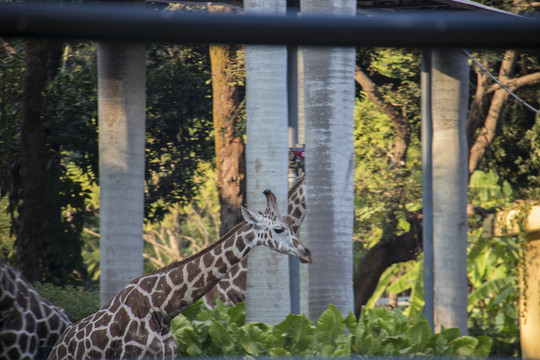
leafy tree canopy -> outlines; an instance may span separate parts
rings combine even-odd
[[[80,239],[83,226],[96,209],[90,204],[88,184],[99,183],[98,160],[97,82],[96,44],[86,42],[71,42],[58,46],[59,52],[50,51],[59,61],[45,91],[42,117],[47,156],[47,207],[50,211],[45,214],[47,226],[43,241],[42,272],[45,280],[60,283],[68,281],[75,273],[80,280],[85,277],[85,270],[82,264]],[[194,177],[199,171],[199,163],[212,160],[213,150],[211,113],[210,72],[206,46],[174,46],[166,44],[152,44],[147,53],[147,116],[145,217],[149,222],[160,221],[173,203],[186,204],[196,193],[198,183]],[[11,170],[2,174],[0,180],[1,196],[8,196],[12,232],[17,233],[21,196],[19,142],[22,84],[24,69],[24,47],[22,42],[15,41],[3,48],[14,51],[2,53],[0,97],[0,115],[2,130],[0,134],[0,167]]]

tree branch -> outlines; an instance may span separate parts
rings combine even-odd
[[[475,95],[471,103],[468,116],[466,131],[468,148],[470,149],[473,144],[476,132],[483,123],[485,119],[485,113],[487,105],[486,90],[489,77],[486,73],[482,71],[477,64],[477,82]],[[488,64],[484,56],[482,65],[486,68]]]
[[[509,95],[507,91],[501,88],[499,88],[494,94],[483,126],[474,143],[470,149],[469,160],[469,176],[475,171],[488,148],[491,144],[496,134],[496,128],[502,114],[502,111]],[[514,69],[517,59],[517,54],[515,50],[508,50],[505,54],[499,72],[499,80],[502,82],[508,81],[513,75]]]
[[[356,65],[355,75],[354,76],[355,80],[362,88],[366,94],[368,99],[374,103],[380,110],[390,118],[396,131],[396,145],[393,162],[394,167],[404,167],[406,161],[407,151],[410,140],[411,132],[410,124],[396,107],[386,101],[375,83]]]
[[[507,88],[514,92],[522,87],[535,85],[540,83],[540,72],[536,72],[512,79],[508,79],[507,81],[501,81]],[[486,91],[486,93],[491,93],[502,89],[500,85],[496,83],[490,86]]]

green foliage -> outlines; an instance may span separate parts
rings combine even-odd
[[[467,267],[470,290],[468,301],[469,323],[469,332],[473,335],[489,335],[493,340],[492,356],[519,356],[520,352],[518,318],[519,314],[518,300],[519,296],[518,284],[520,256],[517,239],[513,237],[494,237],[483,229],[484,225],[480,216],[470,216],[469,221],[469,239]],[[469,200],[472,204],[486,208],[499,208],[506,202],[511,202],[514,193],[512,188],[492,171],[488,172],[476,171],[471,178],[469,189]]]
[[[348,357],[352,355],[373,356],[463,356],[488,357],[491,347],[491,338],[484,336],[461,336],[458,329],[443,329],[438,333],[433,334],[428,323],[421,314],[412,321],[398,310],[391,311],[381,308],[371,310],[364,308],[358,323],[353,313],[344,318],[333,304],[322,314],[317,322],[309,321],[305,315],[297,315],[291,314],[282,322],[273,326],[261,323],[252,323],[244,324],[245,305],[241,302],[234,307],[226,307],[219,301],[213,310],[206,309],[202,302],[198,302],[174,319],[171,324],[171,329],[179,345],[178,354],[182,356],[246,356],[250,357],[263,356],[278,357],[291,356],[314,357]]]
[[[403,263],[394,264],[387,268],[381,277],[373,294],[365,306],[367,309],[373,309],[383,294],[409,294],[409,304],[403,313],[410,318],[414,318],[423,311],[424,301],[423,274],[423,259],[421,255],[420,260]],[[399,276],[399,274],[404,274]]]
[[[383,308],[377,308],[372,310],[364,308],[355,333],[355,339],[359,353],[371,356],[383,355],[402,356],[416,356],[420,355],[439,356],[463,356],[486,357],[490,354],[491,338],[484,336],[475,337],[467,336],[461,336],[458,329],[444,329],[434,334],[431,330],[429,323],[420,313],[416,319],[411,321],[398,310],[391,312]]]
[[[186,46],[157,44],[148,52],[147,71],[147,139],[145,213],[146,218],[151,221],[160,221],[172,204],[186,205],[196,193],[199,184],[193,176],[200,175],[199,165],[203,162],[212,160],[214,153],[214,146],[211,134],[213,127],[211,112],[212,107],[211,88],[208,81],[211,77],[207,46],[200,45]]]
[[[10,223],[10,218],[7,209],[9,205],[9,202],[6,196],[0,198],[0,256],[5,259],[7,259],[11,257],[13,253],[12,249],[13,249],[15,240],[10,231],[11,228]]]
[[[89,315],[94,313],[100,309],[100,301],[98,292],[93,289],[86,289],[69,285],[62,287],[58,287],[48,283],[36,283],[35,287],[39,294],[54,304],[65,309],[69,315],[72,322],[74,323]]]
[[[420,112],[418,107],[420,94],[418,80],[420,57],[418,53],[400,49],[373,49],[363,52],[361,48],[359,52],[359,64],[377,85],[385,101],[396,107],[410,123],[412,131],[405,167],[394,167],[393,161],[395,149],[395,130],[391,120],[366,98],[364,92],[360,90],[355,107],[355,125],[354,129],[355,147],[355,207],[356,211],[355,226],[355,264],[356,266],[367,250],[379,242],[398,235],[409,230],[410,226],[405,211],[414,211],[420,209],[421,199],[421,175],[419,129]]]
[[[540,115],[525,107],[513,97],[509,97],[505,105],[497,127],[497,136],[490,147],[480,165],[480,169],[486,172],[492,171],[498,175],[501,186],[505,181],[511,186],[516,199],[531,199],[540,197],[540,149],[539,145],[540,131]],[[513,77],[518,78],[537,72],[540,59],[540,52],[534,51],[519,51]],[[540,86],[537,84],[523,87],[515,91],[516,95],[536,109],[540,108]],[[489,66],[496,74],[504,53],[501,50],[488,53]],[[507,4],[509,11],[516,11],[517,7]]]
[[[518,284],[519,254],[517,240],[512,237],[503,238],[485,237],[481,216],[469,217],[468,276],[470,291],[468,299],[469,331],[471,335],[489,335],[493,340],[492,356],[519,356],[518,301]],[[404,314],[413,320],[422,312],[424,302],[423,281],[423,262],[421,256],[419,260],[390,266],[382,275],[374,293],[365,308],[374,308],[378,300],[384,295],[392,294],[404,296],[409,296],[409,304],[404,310]],[[472,204],[486,208],[497,207],[509,200],[512,190],[507,183],[499,185],[500,180],[493,172],[485,173],[478,170],[471,178],[469,190],[469,200]]]
[[[95,236],[91,235],[96,224],[98,208],[92,187],[98,182],[98,144],[96,44],[88,42],[63,43],[56,54],[60,65],[44,92],[42,120],[47,154],[47,211],[44,215],[48,230],[44,237],[41,263],[43,279],[57,284],[69,282],[77,283],[96,278],[99,274]],[[193,177],[200,174],[199,163],[212,160],[213,153],[210,84],[210,69],[206,46],[177,46],[154,43],[147,53],[147,124],[145,214],[148,221],[160,220],[173,204],[186,205],[197,192],[200,182]],[[9,217],[9,231],[17,233],[18,209],[21,204],[21,180],[19,174],[19,136],[21,117],[22,82],[24,73],[24,42],[15,40],[4,46],[3,50],[14,48],[13,54],[1,53],[0,72],[0,168],[9,170],[0,174],[0,195],[8,200],[8,206],[3,206]],[[8,237],[2,241],[5,254],[11,255],[13,240]],[[81,248],[85,255],[84,262],[81,256]],[[90,275],[85,271],[90,266]]]
[[[183,206],[176,205],[170,209],[161,222],[152,224],[147,222],[144,227],[145,248],[144,252],[145,262],[145,271],[149,272],[169,264],[174,261],[184,259],[205,248],[218,239],[220,222],[219,215],[219,203],[216,179],[216,173],[211,164],[206,163],[201,165],[199,171],[204,172],[204,177],[196,176],[194,180],[201,183],[197,194],[192,200],[189,205]]]

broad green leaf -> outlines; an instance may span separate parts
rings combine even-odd
[[[366,304],[364,308],[374,309],[375,305],[380,298],[383,294],[390,283],[391,279],[399,269],[399,264],[393,264],[384,271],[380,278],[376,288],[372,295]]]
[[[272,332],[275,344],[287,348],[292,354],[299,354],[312,346],[316,329],[312,322],[304,315],[289,314],[285,320],[273,327]]]
[[[245,324],[245,302],[238,302],[235,306],[229,307],[228,306],[227,312],[232,322],[236,324],[239,327]]]
[[[289,357],[291,354],[286,350],[282,348],[276,347],[277,348],[273,348],[269,349],[269,353],[271,357],[279,357],[277,358],[285,357]]]
[[[397,354],[399,349],[406,347],[410,344],[410,341],[405,334],[400,334],[402,335],[388,336],[384,338],[383,338],[381,342],[385,347],[389,349],[389,351],[388,355],[392,355]]]
[[[334,353],[335,349],[335,346],[330,344],[322,344],[322,345],[319,349],[319,353],[316,355],[320,355],[322,357],[332,357]]]
[[[448,354],[450,355],[465,356],[469,356],[473,354],[479,342],[479,340],[473,337],[467,336],[463,336],[452,340],[449,344],[449,349],[452,352]]]
[[[350,333],[354,333],[355,329],[357,325],[357,320],[355,315],[351,312],[350,311],[347,317],[346,317],[344,321],[346,326]]]
[[[432,350],[431,354],[436,355],[443,355],[447,347],[446,345],[447,343],[443,334],[441,333],[436,333],[431,335],[430,339],[427,346],[432,349]]]
[[[481,285],[474,290],[468,297],[468,311],[472,311],[472,308],[480,301],[486,298],[494,296],[499,293],[504,289],[510,286],[515,284],[517,280],[515,276],[510,276],[508,277],[495,279],[487,282]]]
[[[388,285],[387,291],[394,294],[398,294],[412,288],[414,284],[418,274],[416,270],[418,269],[418,262],[414,261],[414,262],[407,262],[408,267],[407,272],[396,281],[389,286]]]
[[[408,319],[400,309],[395,309],[391,312],[394,316],[394,325],[392,330],[392,334],[397,335],[404,334],[410,326],[409,320]]]
[[[509,286],[505,289],[502,290],[494,299],[494,305],[498,305],[502,303],[503,305],[507,304],[507,298],[512,295],[517,293],[517,283],[514,284]]]
[[[422,314],[423,309],[425,301],[424,300],[424,282],[423,263],[424,265],[423,258],[419,261],[418,261],[414,271],[416,275],[414,284],[411,288],[410,301],[409,305],[405,311],[405,313],[410,319],[415,318],[418,314]]]
[[[232,343],[231,336],[223,325],[216,321],[211,321],[208,332],[213,346],[217,348],[222,350],[225,354],[226,348]]]
[[[241,341],[242,347],[246,352],[247,354],[255,356],[260,356],[265,354],[268,347],[268,340],[269,332],[264,330],[261,326],[261,323],[249,323],[241,328]]]
[[[170,328],[170,329],[173,334],[178,331],[179,331],[183,328],[187,327],[191,325],[189,321],[186,317],[181,314],[177,316],[171,321]]]
[[[207,309],[203,301],[199,300],[184,310],[180,313],[190,321],[196,319],[198,315],[202,312]]]
[[[442,328],[440,332],[443,337],[445,341],[449,342],[461,336],[461,333],[459,329],[457,328],[447,328],[449,329]]]
[[[373,309],[372,314],[372,320],[375,320],[380,319],[386,321],[393,321],[394,316],[393,312],[383,307],[381,307]]]
[[[343,333],[338,336],[335,342],[336,342],[336,349],[333,354],[333,356],[340,356],[338,357],[346,356],[350,356],[351,354],[351,342],[353,337],[352,334],[348,333]]]
[[[363,355],[367,355],[372,347],[375,341],[372,335],[371,334],[367,334],[367,335],[360,339],[358,339],[358,342],[359,354]]]
[[[176,337],[178,344],[178,351],[182,354],[190,356],[199,356],[203,354],[203,350],[201,344],[200,338],[194,330],[190,328],[191,329],[184,329],[178,337]]]
[[[426,320],[422,320],[415,323],[407,332],[408,338],[411,342],[411,344],[413,351],[418,352],[424,351],[428,344],[431,338],[432,334],[431,328],[429,324]]]
[[[322,313],[317,323],[317,341],[326,344],[333,344],[336,337],[344,330],[345,326],[343,317],[338,309],[334,304],[330,304],[328,309]]]
[[[478,339],[478,343],[475,349],[471,355],[475,357],[480,357],[487,358],[490,354],[493,342],[493,341],[490,337],[486,336],[478,336],[477,339]]]

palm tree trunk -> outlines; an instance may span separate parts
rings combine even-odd
[[[98,45],[98,90],[100,201],[100,270],[101,301],[104,305],[131,280],[143,273],[143,255],[144,179],[145,123],[146,98],[145,93],[145,45],[140,43],[128,43],[102,42]]]
[[[461,50],[434,50],[432,60],[432,86],[433,152],[433,225],[435,308],[435,328],[459,328],[463,334],[467,334],[467,231],[468,227],[467,212],[467,190],[468,174],[467,169],[468,157],[466,133],[466,125],[468,102],[468,78],[469,70],[466,56]]]
[[[286,71],[287,63],[286,46],[246,45],[246,107],[247,119],[246,130],[247,134],[246,155],[247,183],[247,202],[250,209],[265,210],[265,201],[262,191],[268,187],[277,195],[280,210],[285,214],[287,210],[288,176],[288,158],[287,83]],[[283,320],[290,311],[288,258],[260,246],[251,252],[248,259],[248,271],[246,301],[246,321],[259,321],[275,324]],[[286,14],[286,0],[249,0],[244,3],[246,13],[259,13]]]
[[[344,314],[354,310],[352,279],[352,240],[354,213],[353,194],[354,153],[353,134],[355,48],[324,48],[304,47],[303,51],[304,67],[304,95],[306,130],[306,183],[307,235],[309,246],[316,260],[309,268],[309,317],[316,320],[331,302]],[[354,1],[342,1],[338,4],[332,4],[326,1],[301,1],[302,14],[326,13],[354,16],[356,7]]]

